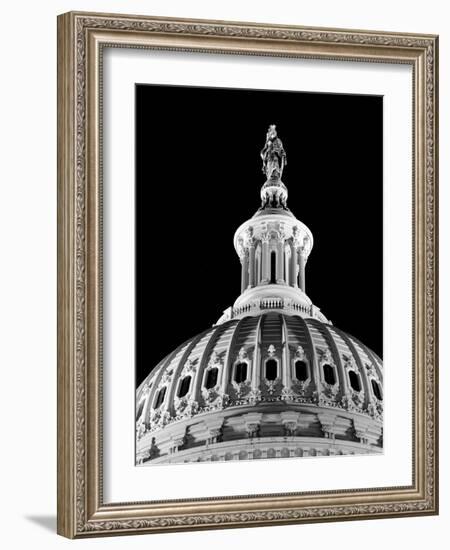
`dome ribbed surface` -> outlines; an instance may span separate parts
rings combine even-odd
[[[230,375],[230,367],[236,360],[242,347],[247,355],[254,356],[256,347],[260,346],[263,351],[271,345],[275,347],[275,358],[282,358],[282,353],[287,348],[292,359],[300,345],[308,362],[320,361],[321,356],[329,353],[331,362],[339,367],[344,363],[354,362],[358,368],[368,373],[374,370],[382,376],[382,361],[373,351],[352,336],[332,325],[323,323],[315,319],[277,313],[267,313],[262,315],[232,320],[204,331],[195,337],[187,340],[161,361],[141,385],[137,393],[149,384],[157,384],[166,374],[170,375],[172,386],[187,363],[197,367],[202,375],[211,357],[216,354],[221,363],[226,362],[226,369]],[[253,367],[261,370],[263,365],[261,363]],[[226,380],[227,387],[232,381]]]
[[[177,450],[204,446],[210,433],[215,431],[221,435],[211,439],[215,444],[244,436],[236,427],[240,425],[246,437],[272,437],[288,433],[292,436],[324,438],[329,433],[350,441],[361,441],[377,446],[381,440],[382,396],[382,361],[377,355],[355,338],[332,325],[315,319],[275,312],[261,314],[232,320],[208,329],[179,346],[159,363],[139,387],[137,393],[138,440],[146,443],[147,452],[150,447],[161,448],[178,439]],[[364,436],[355,436],[362,421]],[[340,427],[327,429],[327,422]],[[332,422],[327,416],[327,409],[333,416]]]

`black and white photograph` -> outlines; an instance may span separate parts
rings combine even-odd
[[[292,458],[383,454],[383,324],[383,97],[375,95],[339,94],[268,90],[135,84],[136,171],[135,190],[136,217],[135,232],[136,465]]]
[[[2,143],[0,220],[2,239],[0,363],[2,367],[2,549],[62,550],[77,539],[83,550],[107,548],[183,550],[272,550],[284,547],[389,550],[398,540],[405,550],[442,550],[450,525],[449,475],[445,466],[450,459],[450,404],[442,390],[450,386],[450,308],[446,281],[450,278],[450,185],[439,185],[440,174],[450,175],[450,142],[449,78],[439,59],[450,59],[450,19],[446,2],[378,0],[372,7],[356,0],[302,2],[175,0],[53,0],[43,3],[20,0],[2,5]]]

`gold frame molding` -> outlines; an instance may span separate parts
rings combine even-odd
[[[437,198],[438,36],[381,32],[123,15],[71,12],[58,16],[58,514],[57,529],[59,534],[72,538],[94,536],[269,525],[438,514],[438,474],[437,279]],[[413,278],[413,484],[406,487],[243,496],[185,500],[105,504],[102,499],[102,361],[101,122],[102,50],[104,46],[345,60],[410,64],[413,69]]]

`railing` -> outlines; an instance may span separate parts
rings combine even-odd
[[[298,303],[290,299],[276,298],[263,298],[253,300],[239,307],[227,309],[219,320],[217,324],[219,324],[248,313],[251,314],[263,310],[278,309],[294,311],[307,316],[315,318],[323,322],[329,323],[326,317],[322,314],[318,308],[313,305],[309,306]]]
[[[272,299],[268,298],[270,299],[262,299],[259,301],[259,305],[260,309],[282,309],[285,307],[284,304],[284,300],[282,299]]]

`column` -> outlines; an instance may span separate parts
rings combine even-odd
[[[292,381],[291,370],[292,366],[291,365],[288,335],[288,331],[284,317],[282,317],[282,341],[283,349],[282,347],[281,366],[282,382],[283,386],[286,390],[291,388]]]
[[[242,269],[241,278],[241,292],[245,291],[248,285],[248,252],[246,248],[243,255],[241,258]]]
[[[249,286],[254,288],[255,284],[255,244],[256,243],[252,242],[249,245]]]
[[[373,400],[373,390],[371,384],[370,379],[364,366],[362,362],[359,362],[359,375],[362,387],[365,393],[364,407],[365,406],[367,407],[368,403]]]
[[[300,248],[298,252],[299,264],[299,286],[302,291],[305,292],[305,252],[303,247],[301,248]]]
[[[284,264],[284,273],[285,283],[289,285],[290,283],[290,258],[288,250],[285,247],[283,256]]]
[[[263,317],[264,316],[260,316],[255,334],[255,339],[252,364],[252,390],[256,393],[258,393],[260,389],[260,381],[261,359],[261,350],[260,352],[261,344],[260,340],[261,330],[261,325]]]
[[[284,243],[283,239],[280,239],[277,244],[276,268],[276,277],[277,283],[284,283],[283,274],[284,252]]]
[[[145,403],[141,417],[144,421],[147,426],[149,420],[148,415],[149,412],[151,399],[150,400],[151,392],[151,388],[149,388]]]
[[[256,245],[255,252],[255,286],[259,285],[261,278],[261,248],[257,246]]]
[[[290,286],[297,287],[297,272],[296,274],[297,268],[297,252],[294,244],[293,241],[290,241],[290,249],[291,253],[290,266]]]
[[[264,235],[262,239],[262,252],[261,256],[262,266],[262,283],[268,283],[270,279],[270,264],[269,243],[269,239],[267,235]]]

